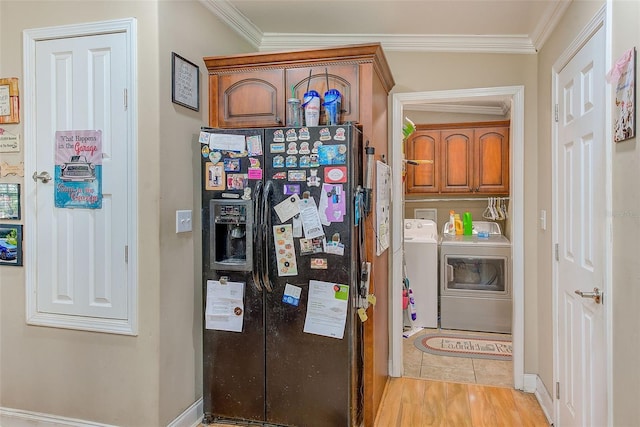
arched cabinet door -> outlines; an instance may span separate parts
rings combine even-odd
[[[474,191],[482,193],[509,193],[509,127],[496,127],[494,128],[480,128],[475,130],[475,180]]]
[[[340,122],[360,122],[359,109],[359,103],[360,97],[358,81],[358,64],[332,64],[311,67],[291,68],[286,70],[286,86],[289,90],[289,96],[293,87],[295,97],[302,100],[307,89],[316,90],[319,94],[321,98],[321,104],[320,125],[326,123],[326,120],[322,103],[328,84],[330,89],[336,89],[340,91],[341,95],[341,107]]]
[[[210,122],[215,127],[228,128],[285,126],[285,85],[283,69],[266,69],[254,71],[245,71],[241,73],[210,75],[210,85],[212,96],[210,96]]]
[[[440,164],[439,159],[440,137],[440,131],[416,131],[406,140],[405,144],[406,160],[410,161],[405,164],[406,172],[406,187],[407,193],[438,193],[440,190]]]
[[[473,143],[474,133],[473,129],[457,129],[453,130],[443,130],[441,133],[441,151],[442,175],[441,188],[443,193],[465,193],[472,192],[474,183],[473,174],[474,163],[473,158],[474,153],[473,148]]]

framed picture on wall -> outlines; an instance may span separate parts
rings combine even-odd
[[[172,102],[199,112],[199,67],[193,63],[187,60],[176,53],[172,52]]]
[[[14,183],[0,183],[0,219],[20,219],[21,215],[20,208],[20,184]]]
[[[12,224],[0,224],[0,265],[17,266],[23,266],[22,255],[22,225]]]
[[[0,78],[0,124],[10,123],[20,123],[19,116],[19,107],[18,78]]]
[[[635,89],[636,49],[632,48],[627,51],[617,62],[615,67],[618,77],[615,87],[614,122],[614,142],[620,142],[635,137]]]

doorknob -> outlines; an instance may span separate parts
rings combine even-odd
[[[602,301],[603,295],[597,287],[595,287],[593,291],[594,292],[583,292],[579,290],[576,290],[575,293],[583,298],[592,298],[596,304],[600,304]]]
[[[52,180],[52,179],[51,175],[47,172],[45,171],[37,175],[37,171],[36,173],[35,171],[32,177],[35,182],[36,182],[41,179],[41,182],[45,184]]]

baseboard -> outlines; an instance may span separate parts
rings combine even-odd
[[[0,407],[0,426],[5,427],[117,427],[111,425],[59,416]],[[195,427],[199,425],[202,420],[203,414],[203,401],[201,397],[170,423],[166,427]]]
[[[7,408],[0,408],[0,426],[5,427],[117,427],[111,425],[76,419],[40,413]]]
[[[534,374],[524,374],[524,391],[534,393],[544,413],[548,423],[552,426],[554,422],[553,417],[553,399],[547,390],[544,384],[538,375]]]
[[[167,427],[194,427],[198,426],[201,422],[203,418],[203,399],[201,398],[195,402],[181,414],[170,423]]]

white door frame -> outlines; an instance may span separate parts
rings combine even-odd
[[[555,106],[559,104],[557,99],[559,75],[561,71],[575,55],[601,27],[605,26],[605,71],[611,68],[612,36],[611,14],[612,2],[607,0],[607,4],[602,7],[552,66],[552,99],[551,112],[555,111]],[[607,413],[608,425],[613,425],[613,369],[612,365],[613,355],[613,339],[611,302],[612,298],[612,215],[605,215],[606,221],[604,243],[605,248],[603,298],[605,322],[605,338],[606,342],[605,361],[607,388]],[[605,205],[606,212],[612,212],[612,149],[613,143],[612,132],[607,130],[612,129],[612,85],[607,84],[605,90],[605,122],[604,126],[605,162]],[[554,388],[559,379],[558,294],[559,289],[558,276],[558,264],[555,260],[552,264],[553,334],[553,376]],[[554,225],[558,223],[559,214],[557,210],[559,190],[556,185],[558,181],[557,173],[558,125],[552,117],[552,180],[554,184],[552,190],[553,209],[552,213],[553,235],[553,244],[558,243],[560,230]],[[559,412],[559,400],[554,398],[554,410],[553,421],[557,425]],[[550,254],[556,253],[552,247],[548,249]]]
[[[392,180],[392,219],[392,250],[391,287],[389,300],[390,310],[390,376],[400,377],[403,370],[402,343],[403,320],[400,300],[402,281],[402,246],[403,226],[399,218],[403,218],[404,199],[401,174],[402,166],[402,126],[404,118],[404,106],[419,104],[480,100],[484,98],[511,98],[510,187],[511,231],[513,274],[513,317],[512,324],[514,385],[516,389],[524,389],[524,226],[524,85],[504,87],[482,88],[394,94],[392,110],[392,143],[391,150],[393,175]]]

